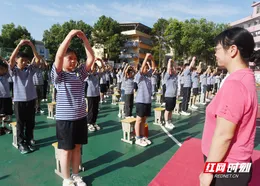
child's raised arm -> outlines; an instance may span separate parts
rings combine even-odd
[[[148,58],[150,58],[151,54],[149,53],[147,53],[141,67],[141,71],[140,69],[141,74],[143,74],[145,66],[147,63]]]
[[[81,31],[79,30],[71,30],[64,40],[61,44],[56,54],[55,60],[54,64],[56,68],[56,70],[58,73],[62,71],[63,66],[63,62],[65,54],[70,44],[71,39]]]
[[[85,34],[81,31],[80,30],[77,34],[77,38],[78,37],[83,40],[84,45],[87,57],[86,66],[86,70],[88,71],[90,70],[95,58],[94,53]]]
[[[33,52],[35,59],[36,64],[38,65],[40,62],[41,58],[38,53],[35,47],[31,41],[29,40],[27,40],[28,47],[29,46],[30,46]]]
[[[21,40],[20,42],[14,50],[10,58],[10,68],[13,69],[16,63],[15,58],[16,58],[19,51],[22,46],[27,44],[29,42],[26,40]]]

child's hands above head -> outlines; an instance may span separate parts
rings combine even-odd
[[[82,31],[80,30],[73,30],[75,29],[71,30],[68,34],[68,36],[72,37],[71,38],[77,35]]]
[[[86,35],[84,33],[84,31],[83,33],[80,29],[77,34],[77,37],[83,40],[85,37],[86,39]]]
[[[19,45],[20,46],[29,45],[29,42],[31,41],[23,39],[19,42],[18,46]]]
[[[152,54],[150,53],[146,53],[146,56],[149,60],[151,58]]]

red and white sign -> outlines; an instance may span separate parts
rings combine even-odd
[[[232,163],[222,162],[224,163],[218,162],[206,162],[204,168],[204,173],[220,174],[233,173],[249,173],[251,168],[251,163]]]

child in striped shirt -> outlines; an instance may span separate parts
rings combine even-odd
[[[88,133],[86,113],[86,103],[84,93],[84,82],[93,63],[94,59],[94,55],[91,47],[84,33],[79,30],[72,30],[66,37],[60,46],[57,52],[51,75],[54,86],[57,90],[56,121],[56,133],[58,141],[58,147],[61,153],[61,168],[64,179],[63,182],[63,186],[74,186],[74,183],[79,186],[86,186],[86,184],[78,174],[81,156],[81,144],[87,144],[88,140]],[[76,36],[83,40],[87,56],[86,64],[82,64],[77,67],[77,57],[75,51],[69,49],[69,45],[73,37]],[[70,178],[70,164],[72,167],[72,174]]]

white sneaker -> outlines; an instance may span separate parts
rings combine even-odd
[[[171,123],[166,123],[165,125],[165,129],[166,128],[171,130],[175,128],[175,126]]]
[[[96,130],[100,130],[101,129],[99,125],[95,124],[94,123],[94,128],[95,126]]]
[[[94,124],[88,124],[88,129],[90,132],[94,132],[96,130],[94,126],[92,125]]]
[[[190,109],[194,110],[198,110],[197,109],[193,104],[190,108]]]
[[[165,106],[165,103],[162,103],[161,106]]]
[[[82,179],[82,177],[78,176],[73,176],[72,178],[74,181],[76,186],[87,186],[87,185]]]
[[[193,106],[194,109],[198,109],[198,107],[194,105]]]
[[[146,145],[150,145],[152,142],[146,137],[141,138],[148,144]]]
[[[211,100],[210,99],[206,99],[206,102],[210,102]]]
[[[199,104],[204,105],[208,104],[206,103],[200,102],[202,103]]]
[[[138,139],[136,138],[135,144],[140,146],[144,147],[148,145],[146,141],[144,140],[143,139],[143,138]]]
[[[181,115],[185,116],[189,116],[190,114],[190,113],[182,111],[181,114]]]
[[[67,181],[68,180],[63,180],[63,186],[75,186],[75,185],[73,180]]]

